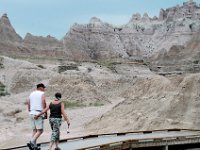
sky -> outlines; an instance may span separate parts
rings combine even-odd
[[[139,12],[142,16],[146,12],[151,17],[158,16],[161,8],[165,9],[177,5],[177,4],[181,5],[188,0],[0,0],[0,17],[6,12],[8,16],[12,25],[20,36],[23,37],[28,33],[30,33],[36,36],[45,36],[50,35],[55,37],[59,39],[63,38],[70,28],[74,23],[85,24],[89,23],[90,18],[95,16],[99,18],[103,21],[115,25],[122,25],[128,23],[132,15]],[[200,4],[200,0],[193,0],[199,4]]]

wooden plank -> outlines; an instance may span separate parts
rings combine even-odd
[[[85,139],[94,138],[98,137],[98,135],[97,135],[89,135],[81,138]]]

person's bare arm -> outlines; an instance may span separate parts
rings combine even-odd
[[[28,101],[28,112],[30,112],[30,99],[29,97],[27,103]]]
[[[44,109],[43,110],[43,111],[34,117],[37,121],[38,117],[40,117],[42,114],[47,113],[48,109],[49,111],[49,105]]]
[[[43,110],[47,107],[46,100],[46,98],[44,94],[42,96],[42,102]],[[45,117],[47,118],[47,110],[45,113]]]
[[[46,98],[44,94],[42,96],[42,101],[43,109],[47,108],[46,107]]]
[[[65,112],[64,108],[65,110],[64,105],[64,104],[65,103],[61,102],[61,112],[65,120],[65,122],[66,120],[69,128],[70,124],[70,123],[66,113]]]

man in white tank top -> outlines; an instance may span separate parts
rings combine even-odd
[[[46,99],[44,93],[45,89],[45,85],[41,83],[37,85],[37,90],[33,91],[30,95],[28,99],[28,108],[31,124],[33,130],[32,137],[29,143],[26,144],[33,149],[37,149],[37,143],[36,145],[37,140],[43,132],[43,118],[42,116],[36,120],[33,118],[37,115],[41,112],[42,112],[42,110],[46,108]]]

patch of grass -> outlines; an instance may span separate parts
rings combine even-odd
[[[7,92],[0,92],[0,96],[6,96],[11,94]]]
[[[47,69],[42,65],[37,65],[38,67],[42,69]]]
[[[0,86],[1,88],[5,88],[6,86],[2,83],[0,81]]]
[[[76,101],[63,101],[63,102],[65,106],[65,108],[70,108],[81,107],[85,107],[86,105],[80,102]]]
[[[0,83],[0,96],[5,96],[10,94],[6,91],[6,87],[1,81]]]
[[[17,117],[16,119],[16,123],[17,121],[18,123],[23,121],[25,119],[21,117]]]
[[[122,62],[118,61],[114,61],[110,60],[112,61],[101,61],[97,62],[100,66],[104,66],[111,70],[112,72],[117,73],[117,72],[115,68],[116,65],[118,64],[122,64]]]
[[[74,70],[78,71],[79,69],[78,70],[78,65],[76,64],[70,64],[68,65],[64,65],[58,66],[58,72],[60,73],[64,72],[68,70]]]
[[[87,68],[88,72],[88,73],[92,71],[92,68]]]
[[[2,92],[6,89],[4,87],[0,87],[0,92]]]
[[[4,58],[2,57],[0,57],[0,69],[4,68],[3,61]]]
[[[28,101],[26,100],[24,103],[24,105],[28,105]]]
[[[1,62],[0,64],[0,68],[4,68],[4,66]]]
[[[98,106],[102,106],[105,105],[99,102],[94,102],[96,103],[89,103],[89,106],[93,106],[98,107]]]
[[[199,64],[200,61],[198,60],[193,61],[194,64]]]
[[[9,116],[14,117],[16,113],[17,114],[21,112],[23,111],[20,109],[15,109],[13,110],[9,111],[11,112],[4,113],[4,116]]]
[[[73,101],[75,100],[71,101],[63,101],[64,104],[66,108],[70,108],[83,107],[93,106],[98,107],[98,106],[102,106],[105,105],[99,102],[96,102],[92,103],[92,102],[88,104],[77,101]]]

